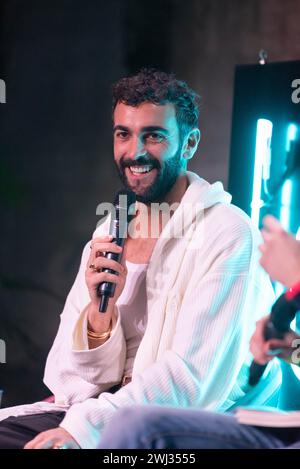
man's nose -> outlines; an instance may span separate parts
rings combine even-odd
[[[143,156],[147,153],[144,142],[139,138],[132,138],[129,145],[128,150],[127,156],[132,159],[134,160],[139,158],[139,157]]]

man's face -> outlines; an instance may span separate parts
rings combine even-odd
[[[114,156],[119,175],[125,187],[135,192],[138,200],[147,204],[163,201],[165,196],[174,185],[183,166],[183,160],[181,156],[181,146],[178,126],[175,114],[175,109],[172,104],[158,105],[149,102],[145,102],[136,107],[131,106],[118,102],[114,112]]]

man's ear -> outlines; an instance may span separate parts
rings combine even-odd
[[[197,149],[198,145],[200,141],[201,134],[199,129],[197,128],[196,128],[191,130],[185,138],[185,144],[184,144],[182,156],[187,160],[191,159],[194,155]]]

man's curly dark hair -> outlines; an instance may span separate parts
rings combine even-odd
[[[137,106],[142,103],[149,102],[159,105],[170,103],[174,105],[180,133],[183,136],[192,129],[198,127],[199,109],[200,96],[191,89],[188,86],[184,81],[177,80],[174,74],[170,74],[157,70],[144,68],[135,75],[123,78],[113,85],[113,99],[112,108],[114,112],[116,106],[119,102],[132,106]]]

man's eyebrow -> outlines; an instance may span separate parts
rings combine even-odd
[[[125,131],[127,132],[130,130],[125,126],[119,125],[115,125],[117,126],[114,126],[113,131],[115,132],[117,130]]]
[[[158,131],[167,134],[169,133],[167,129],[163,127],[159,126],[147,126],[140,129],[144,132],[154,132]],[[114,132],[118,130],[129,132],[130,131],[128,127],[121,125],[115,125],[113,129]]]
[[[163,127],[159,126],[146,126],[148,127],[144,127],[141,129],[145,132],[155,132],[157,131],[167,134],[169,133],[167,129]]]

